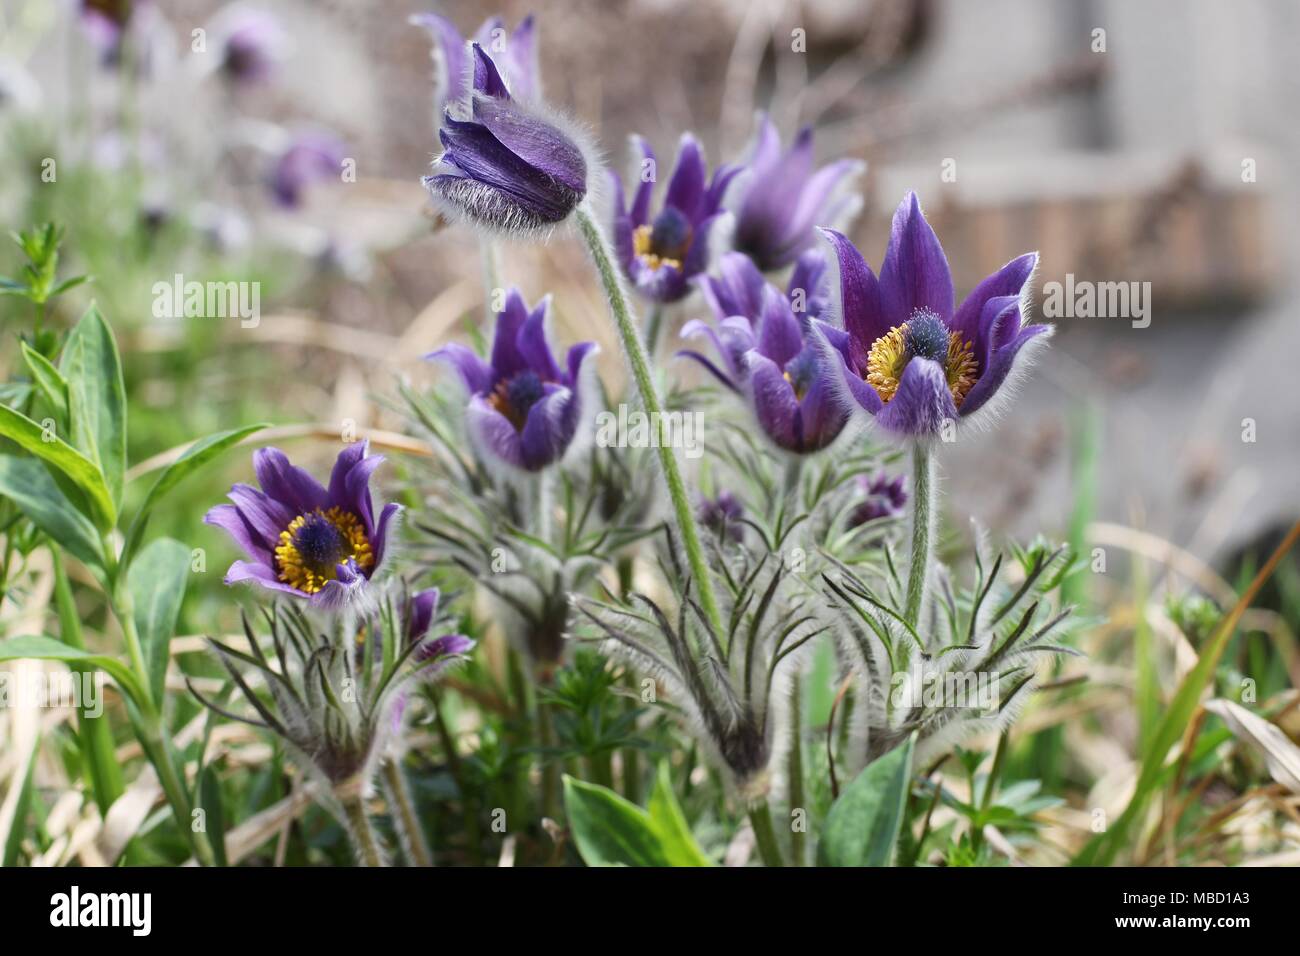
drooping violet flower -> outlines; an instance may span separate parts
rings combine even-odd
[[[384,457],[368,454],[368,441],[351,443],[338,455],[327,489],[301,468],[293,466],[282,451],[270,447],[257,450],[252,459],[261,490],[245,484],[235,484],[228,495],[233,504],[217,505],[208,512],[203,521],[227,531],[250,559],[232,564],[224,580],[229,586],[247,580],[270,590],[309,600],[315,606],[334,610],[356,600],[383,562],[390,525],[401,508],[395,503],[386,504],[376,521],[368,481]]]
[[[521,100],[532,100],[540,97],[541,89],[537,51],[537,38],[534,16],[528,15],[508,34],[503,19],[498,16],[488,17],[473,35],[472,41],[485,49],[494,60],[512,95]],[[432,41],[431,56],[435,63],[435,117],[440,121],[444,110],[450,104],[461,102],[469,93],[472,80],[470,69],[469,43],[449,19],[437,13],[416,13],[409,18],[409,22],[426,30]]]
[[[801,130],[790,148],[783,152],[777,130],[765,114],[760,117],[757,139],[743,176],[737,180],[736,189],[727,197],[727,206],[735,211],[734,248],[749,255],[763,272],[784,268],[816,243],[815,226],[846,226],[861,207],[861,197],[851,191],[853,182],[866,166],[859,160],[840,160],[814,170],[813,131],[809,126]]]
[[[483,455],[512,469],[536,472],[561,459],[573,444],[589,384],[584,368],[588,358],[598,350],[594,342],[582,342],[571,347],[563,367],[555,360],[546,332],[550,300],[549,295],[532,311],[516,288],[509,291],[503,311],[498,313],[490,360],[486,361],[464,345],[452,344],[430,353],[426,358],[448,362],[458,373],[470,395],[466,415],[468,433]]]
[[[842,378],[852,396],[887,431],[908,437],[934,437],[947,422],[965,418],[985,408],[997,394],[1010,395],[1004,384],[1028,363],[1016,358],[1028,343],[1050,336],[1051,326],[1022,324],[1038,253],[1022,254],[979,283],[961,305],[954,309],[954,287],[943,248],[922,213],[915,193],[908,193],[896,212],[879,280],[847,237],[832,230],[822,230],[839,273],[831,288],[834,307],[843,323],[843,331],[828,328],[825,335],[842,357]]]
[[[728,216],[721,207],[725,191],[741,168],[734,166],[721,166],[709,180],[703,150],[694,136],[686,132],[681,139],[674,167],[660,211],[652,216],[650,207],[654,185],[655,154],[646,139],[633,136],[633,144],[640,154],[636,178],[638,183],[630,207],[626,204],[622,182],[615,172],[609,173],[614,192],[613,239],[622,270],[640,294],[655,302],[674,302],[684,297],[690,290],[689,281],[709,267],[712,247]]]
[[[738,499],[730,491],[722,490],[714,498],[702,497],[697,506],[696,513],[701,526],[711,532],[721,541],[736,543],[743,539],[744,527],[741,522],[745,515],[745,509]]]
[[[213,24],[219,58],[219,70],[233,82],[240,85],[253,85],[264,81],[271,77],[288,52],[289,38],[278,19],[268,11],[258,8],[239,5],[223,9]]]
[[[849,527],[857,527],[870,521],[901,516],[908,498],[905,488],[905,477],[900,474],[892,478],[882,471],[874,475],[862,475],[858,477],[859,488],[864,498],[854,509],[848,521]]]
[[[698,283],[715,314],[715,324],[693,319],[682,328],[683,339],[703,334],[710,338],[720,358],[722,367],[695,351],[678,353],[697,361],[725,385],[745,398],[767,436],[781,449],[802,455],[825,449],[841,432],[850,415],[838,395],[838,372],[815,329],[826,324],[805,314],[796,316],[792,298],[764,280],[748,256],[729,252],[721,258],[717,277],[705,277]]]
[[[332,134],[321,131],[307,131],[295,137],[277,159],[271,173],[270,186],[274,197],[280,206],[291,209],[301,206],[310,187],[314,184],[340,178],[346,151],[344,144]]]
[[[80,19],[82,28],[92,43],[101,53],[107,62],[115,60],[122,37],[132,16],[134,4],[133,0],[80,0]]]
[[[473,85],[465,101],[447,110],[439,134],[444,150],[423,182],[443,211],[494,231],[507,232],[544,229],[566,220],[588,192],[588,170],[596,164],[583,134],[536,103],[525,103],[513,97],[494,61],[480,44],[472,44]]]
[[[440,593],[436,587],[414,594],[405,603],[404,612],[407,648],[414,646],[411,656],[413,680],[429,684],[437,680],[447,668],[461,660],[475,645],[475,641],[463,634],[449,633],[433,638],[427,636],[432,624],[437,618]],[[404,686],[394,697],[391,707],[391,719],[394,730],[400,726],[408,701],[408,690]]]

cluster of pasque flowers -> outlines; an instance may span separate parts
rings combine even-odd
[[[590,201],[604,177],[587,134],[541,101],[535,23],[530,17],[509,33],[500,20],[488,20],[468,42],[443,16],[414,17],[434,40],[441,152],[423,183],[440,209],[485,233],[539,235],[574,219],[590,248],[644,408],[656,412],[659,397],[623,291],[628,286],[655,309],[697,291],[712,315],[686,322],[681,334],[710,348],[682,352],[739,397],[776,453],[794,466],[840,442],[855,417],[912,444],[918,465],[910,493],[899,475],[861,476],[850,526],[898,516],[911,495],[916,512],[906,626],[913,629],[931,568],[928,538],[933,490],[926,451],[945,424],[990,412],[1024,363],[1027,346],[1046,339],[1050,327],[1024,322],[1036,254],[1020,256],[980,283],[958,307],[946,257],[914,194],[907,194],[896,213],[878,277],[844,232],[861,203],[851,187],[863,164],[848,159],[817,167],[809,129],[784,150],[774,124],[762,116],[752,150],[741,162],[710,169],[699,141],[684,134],[663,195],[656,201],[655,153],[644,139],[635,139],[634,187],[611,175],[610,208],[602,220]],[[729,491],[691,503],[671,450],[659,451],[685,565],[675,586],[684,610],[676,625],[647,600],[659,623],[657,645],[593,617],[636,660],[684,687],[723,760],[746,791],[763,781],[777,742],[768,707],[793,665],[791,654],[826,629],[784,606],[764,619],[774,596],[795,586],[779,568],[760,576],[767,558],[754,561],[751,581],[764,580],[765,600],[734,589],[718,602],[697,527],[734,546],[745,538],[746,507]],[[360,443],[343,451],[326,488],[271,448],[253,459],[261,490],[238,484],[207,519],[230,533],[248,556],[230,569],[227,582],[247,581],[326,610],[361,606],[386,557],[398,506],[374,510],[367,484],[379,461]],[[450,343],[427,356],[452,368],[467,392],[463,422],[477,456],[513,481],[543,488],[542,479],[582,446],[599,410],[591,342],[578,343],[558,358],[548,338],[549,296],[531,308],[520,291],[511,288],[497,317],[489,356]],[[453,656],[469,649],[467,640],[446,638],[436,655]]]

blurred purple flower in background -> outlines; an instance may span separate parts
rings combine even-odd
[[[845,329],[828,331],[827,338],[843,356],[842,378],[853,398],[886,430],[904,436],[924,437],[936,435],[946,422],[978,412],[998,394],[1013,373],[1028,363],[1016,359],[1025,345],[1052,332],[1049,325],[1023,325],[1029,282],[1037,262],[1037,253],[1021,255],[978,284],[958,309],[954,307],[954,287],[944,250],[922,213],[916,195],[910,192],[896,211],[879,281],[852,243],[838,231],[822,230],[838,266],[838,282],[833,284],[832,300]]]
[[[841,432],[848,419],[848,411],[838,394],[838,374],[813,330],[824,323],[804,313],[796,316],[791,297],[766,281],[747,255],[731,252],[721,257],[717,276],[705,277],[698,283],[715,316],[714,325],[699,319],[690,321],[682,329],[683,339],[702,334],[710,338],[721,360],[722,368],[694,350],[678,353],[700,363],[730,389],[745,397],[767,436],[782,449],[803,455],[825,449]],[[816,265],[810,260],[805,263],[801,282],[815,277]]]
[[[711,532],[721,541],[739,543],[744,537],[744,526],[740,523],[745,514],[744,508],[736,497],[730,492],[723,490],[714,498],[702,497],[697,505],[696,514],[700,524]]]
[[[734,248],[748,255],[763,272],[784,268],[816,243],[815,226],[845,226],[862,206],[860,197],[850,189],[866,164],[846,158],[814,170],[813,132],[810,126],[801,130],[790,148],[783,152],[777,130],[765,114],[759,118],[757,141],[733,192],[727,196],[727,207],[735,211]]]
[[[293,466],[281,450],[269,447],[258,450],[252,459],[261,490],[242,483],[233,486],[228,496],[233,503],[214,506],[203,521],[226,531],[251,559],[233,563],[225,578],[226,585],[249,581],[274,591],[310,599],[315,606],[334,610],[356,599],[383,562],[389,526],[401,508],[396,504],[386,504],[376,522],[368,481],[384,457],[368,455],[367,441],[349,444],[337,457],[327,489],[302,468]]]
[[[651,217],[650,205],[655,183],[655,156],[648,142],[639,136],[632,139],[641,154],[636,169],[637,185],[630,208],[626,205],[623,185],[617,174],[609,173],[614,191],[613,239],[620,265],[639,293],[656,302],[671,302],[681,299],[690,291],[689,280],[709,267],[712,240],[726,214],[721,207],[726,188],[741,168],[734,166],[719,167],[709,181],[703,151],[695,137],[687,132],[681,139],[674,168],[660,211]]]
[[[508,231],[545,227],[566,220],[587,193],[588,160],[577,131],[561,129],[556,118],[513,98],[492,57],[477,43],[473,45],[473,85],[466,102],[447,110],[439,134],[444,150],[423,182],[444,209],[490,229]],[[468,114],[468,119],[457,119],[455,113]]]
[[[487,18],[470,40],[486,50],[494,61],[512,96],[526,101],[540,97],[541,91],[534,16],[529,15],[518,24],[513,32],[507,33],[503,19],[498,16]],[[470,93],[471,81],[469,42],[449,19],[438,13],[414,13],[408,20],[428,31],[432,41],[431,55],[436,65],[435,90],[435,121],[441,121],[443,110],[450,104],[461,102]]]
[[[908,498],[905,488],[905,479],[903,475],[897,475],[892,478],[882,471],[874,475],[860,475],[857,480],[864,499],[853,511],[848,522],[850,527],[856,527],[873,520],[901,516]]]
[[[277,17],[264,9],[237,5],[224,8],[213,22],[212,30],[219,52],[220,71],[235,83],[243,85],[253,85],[269,78],[288,53],[289,38]]]
[[[340,178],[346,149],[343,143],[332,134],[322,131],[308,131],[295,136],[276,161],[271,174],[270,186],[277,203],[286,208],[297,208],[304,202],[308,189],[314,184]]]
[[[468,347],[452,343],[425,357],[449,363],[456,371],[470,394],[466,415],[469,434],[482,453],[512,468],[535,472],[561,459],[574,441],[584,401],[584,364],[598,348],[592,341],[576,344],[569,351],[563,368],[557,363],[547,339],[546,325],[550,302],[549,295],[531,312],[519,291],[511,289],[503,311],[498,314],[491,355],[487,362]]]

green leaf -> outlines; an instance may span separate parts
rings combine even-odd
[[[134,617],[149,675],[150,688],[155,701],[164,700],[164,684],[169,655],[169,645],[174,633],[185,592],[190,565],[190,551],[186,546],[170,538],[159,538],[141,550],[128,575],[128,584],[132,599]]]
[[[99,467],[115,511],[121,504],[126,463],[126,401],[120,360],[112,330],[93,304],[69,335],[62,352],[59,369],[69,386],[69,415],[72,444]]]
[[[641,866],[664,867],[673,865],[670,853],[666,849],[660,832],[648,813],[607,788],[581,781],[565,774],[564,781],[565,810],[580,854],[588,866]]]
[[[205,813],[206,832],[214,854],[217,866],[224,867],[228,865],[225,849],[225,823],[222,798],[218,778],[214,768],[209,764],[203,768],[199,784],[199,805]]]
[[[143,700],[142,688],[132,672],[122,661],[110,656],[80,650],[48,636],[38,635],[16,637],[0,641],[0,662],[23,659],[52,660],[83,664],[104,670],[137,705]]]
[[[197,441],[165,469],[148,493],[126,532],[120,563],[124,567],[129,567],[148,523],[152,511],[163,497],[178,484],[218,456],[224,451],[254,433],[268,426],[264,424],[257,424],[211,435]]]
[[[16,865],[32,795],[34,772],[39,746],[39,734],[34,738],[31,751],[26,760],[25,769],[18,771],[21,775],[20,789],[14,802],[12,817],[7,821],[0,819],[0,830],[7,826],[7,830],[0,841],[3,845],[3,853],[0,859],[0,866],[8,868]],[[19,779],[16,773],[11,779]]]
[[[8,406],[0,405],[0,435],[9,438],[25,450],[50,464],[85,494],[88,515],[101,531],[108,532],[116,523],[116,509],[98,466],[84,455],[57,436],[49,433],[39,424]],[[72,502],[80,508],[81,502]]]
[[[824,826],[818,850],[820,864],[827,866],[889,866],[902,824],[905,805],[910,786],[912,758],[915,740],[914,733],[905,743],[869,764],[832,805]]]
[[[668,764],[665,760],[659,764],[654,787],[647,806],[649,817],[661,836],[662,844],[672,866],[692,867],[713,866],[712,862],[697,844],[676,798],[670,779]]]
[[[96,529],[88,519],[68,502],[43,464],[37,459],[0,455],[0,494],[11,500],[36,527],[103,578],[103,558]]]
[[[56,424],[60,431],[66,431],[68,427],[69,403],[68,383],[54,365],[42,354],[23,342],[22,344],[23,356],[34,381],[56,417]]]

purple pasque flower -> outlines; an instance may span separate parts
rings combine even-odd
[[[954,288],[944,250],[922,213],[915,193],[908,193],[896,212],[879,280],[847,237],[832,230],[822,230],[839,273],[832,283],[832,298],[844,330],[828,329],[826,337],[841,357],[842,378],[853,398],[887,431],[903,436],[929,437],[938,433],[945,423],[980,412],[1001,391],[1011,376],[1028,362],[1016,359],[1027,344],[1051,334],[1051,326],[1022,324],[1038,253],[1020,255],[980,282],[960,306],[954,309]]]
[[[839,396],[838,373],[815,329],[825,324],[804,312],[796,314],[794,307],[804,286],[792,286],[788,295],[766,281],[748,256],[733,252],[721,256],[717,276],[706,276],[698,283],[715,316],[715,324],[693,319],[682,328],[683,339],[706,334],[711,340],[721,360],[720,366],[694,350],[678,353],[699,362],[724,385],[746,398],[764,432],[779,448],[798,454],[807,454],[826,448],[841,432],[849,417],[848,411]],[[817,267],[809,260],[797,280],[812,281]]]
[[[296,135],[276,160],[270,179],[270,187],[278,204],[289,209],[301,207],[308,190],[313,184],[340,178],[346,150],[343,143],[332,134],[322,131],[308,131]]]
[[[416,593],[406,603],[405,615],[407,648],[415,646],[411,654],[414,680],[427,684],[435,681],[450,667],[462,659],[475,645],[475,641],[462,634],[449,633],[433,638],[428,637],[428,633],[437,615],[440,593],[437,587]],[[408,689],[405,685],[397,691],[392,701],[390,718],[393,731],[400,727],[408,702]]]
[[[722,209],[723,194],[741,168],[734,166],[721,166],[709,180],[703,150],[693,134],[682,135],[675,163],[660,210],[652,216],[650,207],[655,180],[647,171],[655,169],[655,155],[645,138],[633,137],[634,148],[639,149],[638,182],[630,207],[626,204],[622,182],[616,173],[610,172],[614,193],[613,241],[623,271],[641,295],[655,302],[674,302],[684,297],[690,291],[689,280],[706,270],[710,263],[710,248],[728,215]]]
[[[498,16],[488,17],[473,35],[472,40],[487,51],[492,57],[512,94],[523,101],[539,98],[541,92],[537,48],[537,37],[534,17],[530,13],[508,34],[503,19]],[[413,13],[408,22],[426,29],[432,41],[431,55],[436,64],[435,91],[436,101],[435,116],[440,119],[446,105],[463,101],[469,92],[471,83],[469,44],[451,20],[438,13]]]
[[[757,141],[746,165],[746,172],[727,199],[727,206],[735,211],[733,248],[750,256],[764,273],[785,267],[817,242],[814,227],[846,225],[861,207],[861,197],[851,191],[853,182],[866,166],[859,160],[842,160],[814,169],[813,132],[809,126],[800,130],[789,150],[782,151],[779,134],[767,115],[760,115]]]
[[[418,667],[418,676],[424,679],[433,679],[459,655],[466,654],[475,646],[475,642],[467,636],[459,634],[445,634],[432,638],[427,635],[436,617],[441,593],[436,587],[419,592],[410,598],[406,612],[407,646],[416,645],[413,655]]]
[[[736,496],[729,491],[723,490],[712,498],[702,496],[697,505],[696,512],[697,519],[701,525],[722,541],[733,543],[739,543],[744,537],[744,527],[741,522],[745,515],[745,509]]]
[[[589,385],[585,371],[587,359],[598,350],[594,341],[572,345],[563,366],[556,361],[548,341],[546,326],[551,298],[547,296],[531,311],[518,289],[509,290],[504,309],[498,313],[490,360],[485,360],[464,345],[452,344],[430,353],[426,358],[448,362],[457,371],[470,394],[466,415],[467,430],[482,454],[511,468],[534,473],[561,459],[574,441]]]
[[[219,53],[219,70],[235,84],[252,85],[268,79],[288,53],[289,38],[277,17],[260,8],[237,5],[222,10],[212,25],[217,38]]]
[[[514,98],[493,60],[480,44],[472,43],[473,83],[465,101],[446,111],[439,136],[445,152],[434,162],[433,174],[422,179],[427,189],[443,209],[479,225],[502,232],[543,229],[566,220],[586,194],[590,150],[583,143],[582,135],[539,106]]]
[[[860,475],[857,482],[864,499],[854,508],[848,522],[849,527],[857,527],[870,521],[900,516],[908,499],[904,476],[900,474],[892,477],[882,471],[872,475]]]
[[[281,450],[269,447],[257,450],[252,459],[261,490],[242,483],[233,486],[228,496],[233,503],[217,505],[208,512],[203,521],[227,531],[250,559],[233,563],[224,580],[229,585],[248,580],[267,589],[310,600],[313,605],[334,610],[357,598],[383,562],[390,526],[401,506],[387,503],[376,521],[369,486],[370,477],[384,458],[368,454],[368,441],[350,443],[337,457],[327,489],[302,468],[293,466]]]

